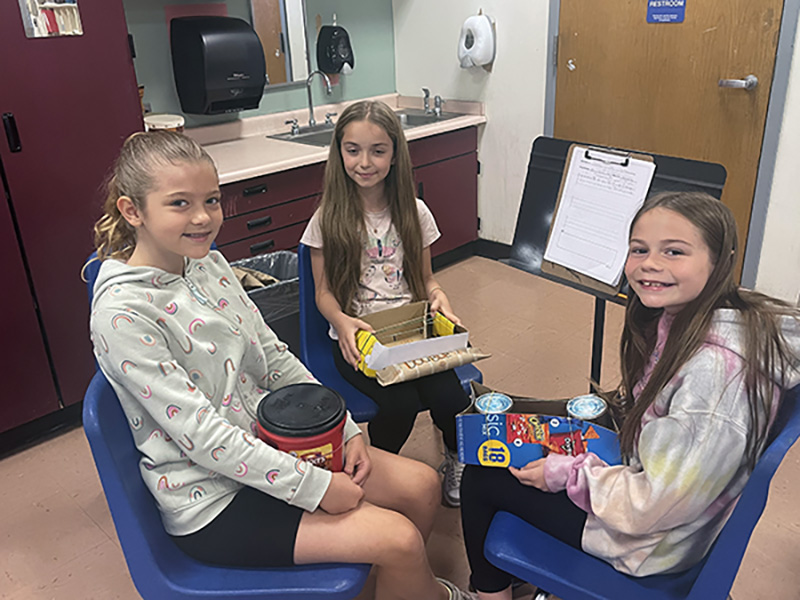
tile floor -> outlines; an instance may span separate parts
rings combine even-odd
[[[44,599],[134,599],[139,597],[129,577],[82,429],[76,429],[0,460],[0,598],[11,600]],[[455,311],[469,328],[474,345],[493,354],[479,364],[487,384],[499,390],[541,397],[563,397],[581,394],[587,390],[590,353],[592,298],[487,259],[472,258],[438,272],[437,276],[449,294]],[[800,519],[795,494],[800,495],[800,444],[788,454],[773,481],[769,501],[748,548],[731,594],[737,600],[800,599]],[[435,572],[465,586],[467,578],[466,560],[460,533],[459,511],[442,507],[428,549]],[[420,415],[413,435],[402,452],[438,467],[442,447],[426,412]],[[617,366],[616,342],[621,325],[622,307],[608,306],[602,384],[614,384]]]

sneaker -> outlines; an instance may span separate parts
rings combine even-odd
[[[442,493],[443,503],[447,506],[454,508],[460,507],[460,488],[463,471],[465,467],[464,463],[459,462],[457,452],[445,448],[445,458],[440,468],[443,473],[442,488]]]
[[[448,600],[479,600],[477,595],[469,592],[466,592],[460,589],[452,583],[442,578],[437,578],[437,580],[448,590],[449,594]]]

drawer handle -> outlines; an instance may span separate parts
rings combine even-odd
[[[266,216],[264,217],[247,221],[246,225],[248,230],[251,230],[259,227],[271,225],[272,221],[272,216]]]
[[[271,249],[275,244],[274,240],[272,239],[266,241],[251,245],[250,248],[250,254],[255,255],[262,251]]]
[[[418,185],[417,197],[422,200],[424,200],[424,186],[423,182],[419,182]]]
[[[243,189],[243,196],[246,197],[261,194],[267,192],[267,188],[266,184],[262,184],[248,188]]]

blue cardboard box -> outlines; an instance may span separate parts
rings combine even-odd
[[[585,452],[593,452],[609,464],[621,463],[617,431],[595,422],[569,418],[566,411],[566,400],[541,400],[519,397],[508,394],[514,404],[508,412],[499,414],[483,414],[477,411],[474,401],[482,394],[496,391],[472,381],[472,404],[456,417],[459,460],[466,464],[502,467],[513,466],[519,468],[552,452],[570,455],[575,455]],[[601,422],[614,427],[612,420],[608,417]]]

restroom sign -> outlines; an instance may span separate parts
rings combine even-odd
[[[684,21],[686,0],[646,0],[648,4],[647,19],[647,23],[680,23]]]

